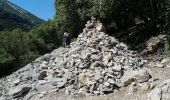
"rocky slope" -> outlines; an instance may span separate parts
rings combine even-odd
[[[85,95],[85,97],[79,99],[90,99],[93,95],[94,99],[106,99],[110,100],[109,98],[113,99],[113,97],[118,100],[124,99],[128,100],[128,97],[119,94],[130,95],[139,91],[139,94],[138,96],[133,98],[133,100],[142,100],[146,99],[151,100],[166,100],[170,99],[170,82],[167,77],[167,80],[162,80],[158,81],[158,79],[154,74],[148,67],[152,66],[163,67],[169,65],[169,59],[161,61],[163,62],[152,63],[137,56],[135,51],[130,51],[125,44],[121,43],[116,39],[107,35],[104,31],[104,28],[100,22],[96,22],[93,18],[92,20],[87,22],[86,27],[83,31],[78,37],[76,41],[71,43],[70,48],[61,48],[54,50],[54,51],[39,58],[7,77],[0,79],[0,99],[4,100],[8,99],[35,100],[40,100],[38,99],[46,100],[77,99],[70,97],[70,95],[74,96],[79,95],[77,96]],[[97,95],[109,95],[106,97],[99,98],[101,97]],[[63,98],[62,96],[63,94],[69,95]],[[148,92],[148,96],[144,95]],[[143,94],[143,98],[139,97]],[[129,100],[133,97],[129,96]],[[148,91],[142,93],[141,91]],[[109,94],[114,94],[114,96]],[[123,91],[126,90],[126,92]]]

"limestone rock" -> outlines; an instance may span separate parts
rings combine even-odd
[[[164,66],[164,65],[158,62],[156,63],[156,67],[161,68],[165,67]]]
[[[149,90],[150,88],[150,84],[146,83],[144,83],[141,87],[142,90],[145,91]]]
[[[150,100],[161,100],[162,91],[158,88],[155,88],[151,93]]]
[[[9,94],[10,95],[12,95],[14,97],[21,97],[25,94],[28,93],[31,88],[32,88],[30,84],[24,84],[26,85],[19,86],[13,89],[10,89]]]
[[[19,78],[17,79],[13,82],[15,86],[19,84],[20,83],[20,79]]]
[[[136,76],[135,77],[137,81],[141,83],[144,82],[148,81],[151,77],[149,69],[145,68],[140,68],[137,72]]]
[[[79,82],[83,84],[87,84],[89,80],[89,78],[83,73],[79,75],[78,78]]]
[[[40,73],[38,77],[39,80],[43,80],[46,76],[47,78],[47,73],[48,72],[44,71]]]
[[[166,80],[157,85],[149,94],[149,98],[148,96],[149,100],[163,100],[161,99],[169,100],[170,99],[169,94],[170,96],[170,79],[169,79],[167,80]]]

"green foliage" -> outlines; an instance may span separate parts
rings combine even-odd
[[[7,5],[6,4],[6,0],[2,0],[0,3],[0,20],[0,30],[4,30],[0,32],[0,70],[5,69],[11,69],[7,73],[1,72],[0,76],[11,72],[19,68],[39,56],[51,51],[56,48],[63,45],[63,34],[66,30],[72,34],[73,41],[82,30],[86,21],[90,19],[91,16],[93,16],[100,20],[106,27],[107,31],[110,35],[114,35],[118,37],[121,41],[125,41],[133,46],[134,45],[138,45],[139,43],[143,43],[151,36],[153,36],[163,32],[168,35],[168,44],[170,44],[170,0],[137,0],[139,1],[133,0],[55,0],[56,11],[56,15],[54,20],[50,21],[50,20],[37,27],[33,29],[32,28],[42,23],[42,20],[38,19],[34,16],[31,15],[20,8],[16,7],[19,10],[15,10]],[[23,31],[31,30],[28,32],[23,32]],[[113,33],[119,33],[118,36]],[[21,29],[15,29],[19,27]]]
[[[52,50],[58,47],[62,44],[63,35],[62,34],[64,33],[58,34],[58,29],[55,23],[51,21],[48,21],[44,23],[44,24],[37,28],[31,31],[30,33],[32,36],[35,35],[34,38],[33,43],[34,41],[35,47],[36,49],[37,47],[37,50],[40,48],[45,51],[39,51],[41,55],[42,54],[43,54]]]
[[[27,34],[20,29],[16,29],[12,31],[4,31],[0,32],[0,63],[0,69],[3,70],[7,68],[11,69],[9,71],[5,70],[7,72],[2,72],[5,74],[17,69],[29,62],[30,60],[34,59],[39,55],[34,52],[36,51],[32,51],[31,48],[32,42],[31,38],[28,37],[28,34]],[[0,76],[2,75],[1,73]]]
[[[28,45],[29,40],[26,36],[24,32],[23,33],[20,29],[16,29],[10,32],[2,32],[1,35],[3,38],[1,38],[1,41],[3,48],[6,52],[8,54],[17,59],[22,55],[24,55],[28,50],[29,49],[27,45]]]
[[[76,37],[81,31],[86,21],[92,16],[94,16],[101,21],[106,27],[107,31],[110,35],[114,35],[114,33],[119,32],[124,34],[118,35],[121,37],[119,39],[123,41],[127,42],[133,46],[134,45],[138,45],[139,43],[143,43],[152,36],[156,35],[160,33],[165,33],[169,32],[168,27],[169,20],[167,16],[169,16],[167,12],[169,12],[169,0],[116,0],[66,0],[56,0],[55,4],[56,6],[56,15],[55,20],[58,26],[59,34],[63,33],[64,30],[69,30],[67,31],[72,32],[74,37]]]

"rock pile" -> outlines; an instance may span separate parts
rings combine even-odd
[[[113,37],[109,36],[104,32],[105,30],[102,24],[98,21],[93,18],[92,20],[87,22],[86,27],[83,31],[78,37],[76,41],[70,44],[71,48],[60,48],[55,50],[49,54],[47,54],[37,59],[33,62],[27,65],[21,69],[7,77],[0,80],[0,99],[4,100],[9,99],[16,98],[20,98],[26,100],[32,97],[33,95],[38,94],[40,98],[44,96],[48,93],[58,93],[75,94],[79,93],[95,95],[100,95],[114,92],[115,91],[122,87],[124,87],[134,82],[140,83],[147,82],[151,77],[149,69],[143,66],[148,62],[141,58],[136,56],[135,52],[128,50],[128,48],[125,44],[121,43]]]

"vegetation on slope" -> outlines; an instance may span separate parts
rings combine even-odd
[[[40,24],[44,22],[43,20],[35,16],[28,12],[13,4],[6,0],[0,0],[0,31],[8,30],[12,30],[18,28],[19,28],[25,31],[40,25]]]
[[[55,3],[57,11],[55,19],[59,25],[65,26],[63,27],[59,27],[59,30],[68,30],[73,33],[74,33],[74,37],[78,35],[87,19],[88,19],[92,16],[94,16],[101,21],[103,22],[106,27],[107,31],[110,35],[114,35],[122,41],[126,42],[132,47],[139,44],[144,42],[152,36],[162,33],[166,34],[168,32],[169,24],[169,6],[170,8],[169,0],[137,0],[139,1],[133,0],[71,0],[73,1],[67,0],[56,0],[56,3]],[[62,32],[60,34],[64,31],[60,31]],[[117,33],[119,34],[114,34]]]
[[[9,9],[0,10],[0,25],[0,30],[4,30],[0,32],[0,48],[0,70],[11,69],[5,72],[1,72],[0,76],[8,74],[17,69],[23,66],[37,57],[44,54],[49,52],[56,48],[63,45],[63,34],[66,30],[72,33],[72,37],[76,38],[79,33],[81,32],[84,25],[89,18],[93,16],[100,20],[106,27],[107,31],[110,35],[114,35],[122,41],[126,42],[133,50],[136,45],[143,43],[152,36],[158,35],[159,33],[167,34],[169,40],[170,40],[169,36],[170,28],[169,29],[170,23],[170,0],[137,0],[139,1],[133,0],[55,0],[56,11],[56,15],[54,20],[45,22],[45,23],[33,29],[32,28],[38,25],[43,21],[36,19],[36,17],[29,14],[29,13],[25,15],[25,11],[19,9],[13,12],[13,8],[19,8],[14,5],[10,3],[7,5],[1,4],[7,1],[5,0],[0,0],[0,9],[3,7],[7,7],[10,5]],[[27,30],[29,32],[23,32]]]

